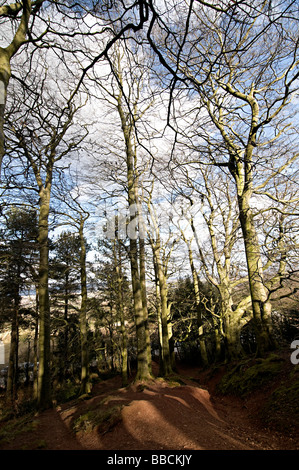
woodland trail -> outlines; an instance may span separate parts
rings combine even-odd
[[[172,385],[160,379],[148,384],[132,384],[125,388],[121,387],[120,376],[95,384],[91,398],[84,400],[76,400],[46,411],[35,417],[31,431],[19,434],[11,442],[0,445],[0,449],[87,450],[209,450],[299,450],[299,441],[263,428],[252,419],[251,412],[236,398],[214,396],[205,388],[201,386],[193,379],[188,378],[180,372],[180,385]],[[74,424],[79,417],[86,415],[91,411],[100,409],[106,411],[118,409],[117,420],[104,429],[99,427],[74,431]]]

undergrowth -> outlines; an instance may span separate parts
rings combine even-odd
[[[264,397],[264,402],[259,410],[259,416],[264,424],[283,432],[292,432],[298,430],[299,416],[299,366],[292,365],[284,358],[279,355],[271,354],[267,357],[262,359],[245,359],[236,364],[224,374],[217,386],[217,392],[224,395],[228,394],[238,396],[244,399],[250,399],[250,397],[255,397],[262,393]]]
[[[90,409],[85,413],[81,415],[74,421],[73,428],[75,432],[83,431],[84,432],[90,432],[95,429],[101,434],[105,433],[109,431],[117,424],[122,420],[121,411],[124,405],[117,405],[110,407],[100,406],[95,409]]]
[[[223,376],[217,387],[217,391],[224,394],[230,394],[243,397],[247,396],[256,390],[260,389],[276,377],[283,371],[284,363],[284,359],[274,354],[273,354],[263,359],[255,359],[254,361],[247,359],[238,363]]]

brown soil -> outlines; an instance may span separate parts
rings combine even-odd
[[[132,384],[128,387],[122,389],[120,378],[116,377],[99,383],[94,387],[91,398],[84,400],[76,400],[44,412],[34,417],[29,431],[18,434],[12,441],[0,444],[0,450],[35,449],[52,450],[201,450],[299,450],[299,439],[288,435],[283,435],[262,427],[256,413],[263,398],[257,398],[246,404],[235,397],[220,397],[214,394],[212,381],[208,388],[204,384],[204,376],[199,374],[198,370],[185,369],[179,370],[181,385],[169,383],[159,379],[146,384]],[[74,424],[77,418],[90,410],[109,409],[116,406],[120,407],[117,420],[109,427],[98,426],[92,429],[87,429],[74,432]]]

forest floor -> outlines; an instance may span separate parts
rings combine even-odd
[[[159,378],[148,383],[132,383],[127,387],[122,387],[120,377],[116,376],[98,383],[93,388],[91,396],[80,399],[73,400],[32,416],[20,430],[8,438],[0,440],[0,450],[157,450],[299,450],[299,437],[297,431],[289,433],[287,423],[285,432],[270,429],[260,422],[259,412],[266,394],[272,392],[268,389],[254,394],[246,400],[234,396],[217,394],[215,388],[220,376],[209,377],[197,368],[179,367],[174,381],[166,381]],[[154,362],[154,373],[158,368]]]

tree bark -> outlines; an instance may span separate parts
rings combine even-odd
[[[128,361],[127,340],[127,336],[125,322],[124,300],[123,297],[123,284],[122,265],[120,249],[120,244],[118,251],[114,240],[113,250],[114,254],[114,260],[116,272],[117,282],[117,305],[119,316],[120,321],[121,341],[121,366],[122,384],[125,388],[128,384]]]
[[[127,177],[128,187],[128,201],[130,213],[130,230],[129,234],[130,239],[129,252],[131,271],[132,285],[134,304],[134,311],[136,328],[137,348],[137,371],[136,380],[147,380],[152,377],[148,354],[148,335],[147,331],[148,325],[146,314],[143,307],[142,292],[138,262],[138,247],[137,240],[138,236],[137,231],[137,214],[138,201],[136,199],[136,180],[134,172],[134,158],[135,154],[131,139],[132,125],[127,124],[128,116],[125,115],[121,101],[121,93],[118,99],[118,110],[121,121],[122,129],[124,137],[126,149]]]
[[[2,7],[3,8],[9,7],[11,13],[16,16],[22,7],[23,11],[19,25],[10,44],[5,48],[0,47],[0,169],[1,171],[2,162],[5,152],[4,122],[6,99],[8,86],[11,75],[10,62],[12,58],[18,51],[26,39],[29,20],[31,14],[32,6],[30,0],[24,0],[22,6],[17,3]],[[42,4],[42,0],[38,3]]]
[[[80,327],[81,349],[81,384],[80,393],[81,395],[86,394],[90,392],[89,375],[88,341],[87,334],[87,320],[86,316],[87,302],[87,288],[86,265],[86,245],[84,237],[84,220],[81,215],[79,232],[80,244],[80,264],[81,286],[81,296],[80,319]]]
[[[49,294],[48,284],[49,276],[48,241],[48,233],[49,231],[48,222],[50,206],[50,198],[51,186],[50,184],[40,190],[39,238],[39,249],[40,253],[39,268],[39,284],[38,288],[39,308],[39,357],[38,380],[38,395],[37,397],[39,409],[45,409],[52,406],[51,391],[50,351],[50,317]]]
[[[200,347],[201,360],[203,366],[208,366],[208,359],[205,341],[204,334],[204,328],[202,318],[201,305],[199,287],[198,276],[194,264],[192,249],[189,243],[188,247],[188,251],[190,266],[192,274],[194,289],[195,298],[197,315],[197,320],[198,332]]]
[[[238,197],[240,212],[240,220],[243,236],[245,248],[248,272],[253,314],[255,333],[257,344],[257,353],[262,355],[267,351],[275,348],[275,343],[272,336],[271,325],[271,304],[265,284],[258,239],[253,220],[252,210],[246,197],[243,194]]]
[[[33,366],[33,395],[35,400],[37,400],[38,396],[38,347],[39,335],[38,337],[39,329],[39,303],[38,288],[38,284],[36,287],[36,316],[35,320],[34,337],[34,344],[33,349],[34,353]]]
[[[169,342],[168,316],[169,312],[167,302],[168,295],[167,294],[167,286],[165,277],[161,261],[160,252],[160,243],[159,238],[153,246],[154,255],[155,269],[159,286],[160,302],[161,324],[161,349],[160,374],[166,376],[172,373],[172,365]]]
[[[145,254],[145,246],[143,237],[139,237],[139,248],[140,270],[140,278],[142,297],[143,309],[145,320],[146,345],[147,351],[148,363],[150,371],[152,370],[151,363],[151,345],[148,318],[147,296],[146,289],[146,277]],[[141,215],[139,211],[139,220]]]
[[[18,363],[17,359],[18,345],[18,331],[19,303],[19,299],[15,299],[14,303],[13,316],[11,326],[11,333],[10,348],[9,361],[7,381],[6,395],[8,403],[9,402],[13,404],[17,397],[17,389]]]

